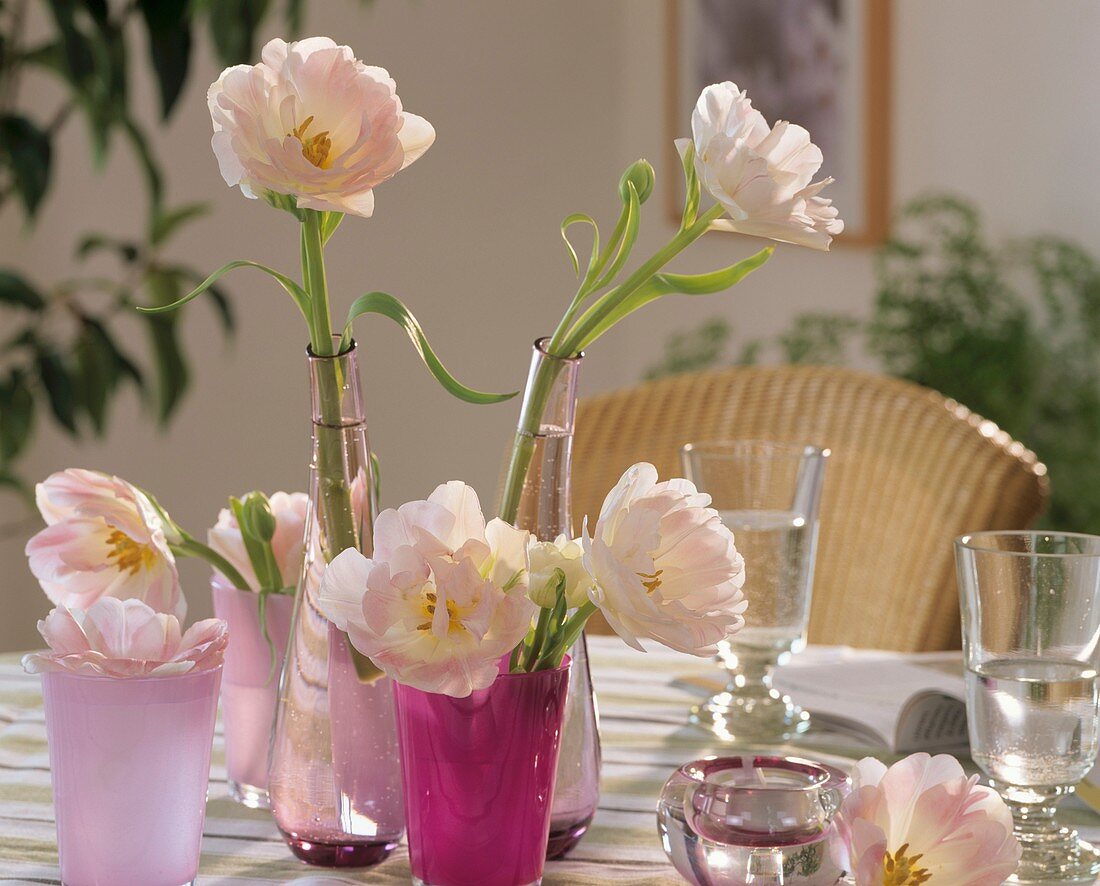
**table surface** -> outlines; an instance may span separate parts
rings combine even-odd
[[[543,881],[547,886],[625,883],[634,886],[669,886],[683,882],[667,861],[657,837],[654,808],[662,783],[677,765],[707,754],[729,752],[729,747],[708,741],[707,736],[686,724],[687,708],[705,694],[704,684],[720,677],[715,663],[653,647],[646,655],[630,649],[615,637],[594,637],[589,641],[593,678],[598,694],[603,746],[602,796],[592,828],[566,861],[548,863]],[[24,675],[15,654],[0,656],[0,883],[59,883],[47,747],[38,676]],[[334,872],[310,868],[296,861],[287,850],[267,812],[244,808],[228,798],[220,720],[216,731],[199,880],[200,886],[293,882],[315,886],[344,883],[408,883],[411,877],[403,845],[384,863],[372,869]],[[868,753],[843,737],[813,731],[785,750],[842,763]],[[1100,835],[1100,818],[1081,805],[1071,805],[1066,815],[1091,836]],[[801,657],[806,665],[825,651],[810,648]]]

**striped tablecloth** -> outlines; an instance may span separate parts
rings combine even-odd
[[[701,684],[718,677],[715,664],[654,647],[647,655],[633,651],[615,638],[598,637],[591,640],[590,654],[601,714],[604,755],[601,804],[592,828],[567,861],[548,863],[543,883],[579,885],[622,882],[635,886],[668,886],[682,882],[665,858],[656,833],[654,807],[662,783],[678,764],[724,748],[708,743],[706,736],[685,724],[686,710],[703,692]],[[0,656],[0,883],[59,883],[45,730],[38,677],[24,675],[15,655]],[[289,854],[267,812],[244,809],[228,798],[220,723],[215,741],[199,882],[202,886],[266,883],[334,884],[345,883],[408,883],[411,877],[403,846],[376,869],[333,873],[304,866]],[[865,753],[835,736],[819,735],[798,747],[796,753],[840,762]],[[1098,836],[1100,819],[1080,806],[1068,809],[1069,816]],[[816,653],[811,647],[801,658],[809,664]]]

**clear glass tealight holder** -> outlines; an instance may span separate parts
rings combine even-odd
[[[657,812],[658,830],[666,853],[681,876],[696,886],[833,886],[844,874],[835,857],[832,818],[851,786],[847,774],[831,766],[799,758],[759,755],[711,757],[687,763],[674,772],[662,789]]]

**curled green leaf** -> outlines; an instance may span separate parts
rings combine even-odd
[[[695,165],[695,150],[693,142],[687,139],[677,141],[677,146],[680,150],[685,184],[685,203],[682,215],[681,230],[685,230],[693,225],[697,219],[701,190]]]
[[[150,314],[164,313],[176,310],[203,293],[227,273],[232,270],[245,267],[258,269],[275,279],[292,298],[305,318],[309,321],[310,298],[308,294],[292,279],[263,264],[247,260],[237,260],[226,264],[211,274],[186,295],[168,304],[137,306],[138,311]]]
[[[593,240],[589,264],[590,272],[598,259],[600,238],[598,226],[594,219],[584,213],[575,213],[566,217],[562,222],[560,230],[562,238],[566,245],[575,272],[579,277],[579,261],[576,251],[568,237],[568,229],[573,225],[579,223],[590,225],[593,231]]]
[[[425,365],[444,389],[459,399],[476,404],[490,404],[513,398],[518,392],[500,394],[481,392],[461,384],[450,374],[432,349],[418,321],[398,299],[384,292],[371,292],[357,298],[350,307],[341,345],[342,351],[350,347],[353,321],[360,316],[370,313],[386,316],[404,328]]]
[[[624,216],[622,230],[622,237],[619,243],[615,258],[592,288],[597,291],[607,286],[617,275],[627,260],[633,248],[638,234],[640,222],[640,207],[641,199],[632,182],[626,182],[626,197],[624,201]]]

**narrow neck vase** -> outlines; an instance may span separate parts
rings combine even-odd
[[[571,460],[579,374],[583,356],[558,358],[544,351],[548,338],[536,341],[508,473],[502,493],[500,516],[546,542],[564,533],[570,538],[576,537],[571,511]],[[597,808],[599,796],[600,752],[597,711],[584,634],[570,650],[572,666],[557,770],[547,852],[548,859],[560,858],[570,851],[587,831]]]
[[[330,357],[309,356],[313,439],[304,563],[295,598],[290,641],[281,677],[269,776],[269,793],[274,819],[292,851],[303,861],[328,867],[361,866],[379,863],[391,853],[404,832],[404,817],[391,681],[354,653],[345,634],[333,628],[316,603],[325,563],[350,546],[371,554],[373,519],[372,473],[368,438],[354,345],[346,353]]]

